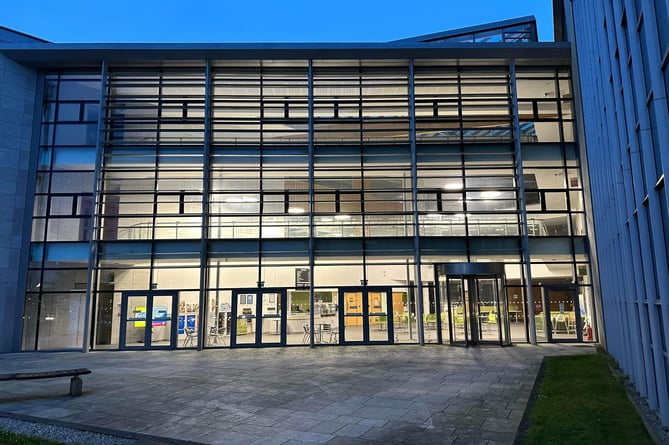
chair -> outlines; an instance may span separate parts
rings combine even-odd
[[[436,329],[436,314],[424,314],[423,316],[423,320],[425,325],[425,329]]]
[[[194,329],[190,328],[186,328],[185,331],[186,337],[184,340],[183,346],[185,347],[190,346],[194,346],[194,340],[197,340],[197,335],[194,330]]]
[[[337,328],[333,328],[331,324],[322,324],[320,334],[322,341],[325,341],[325,337],[327,336],[327,343],[333,343],[333,338],[337,343],[337,337],[338,333]]]
[[[302,341],[303,344],[308,343],[310,339],[310,328],[309,324],[306,323],[302,325],[304,333]],[[321,330],[319,329],[315,329],[314,332],[315,338],[315,342],[319,343],[320,342],[322,341]]]
[[[339,343],[338,335],[339,333],[338,327],[333,327],[330,333],[330,343],[337,344]]]
[[[304,324],[302,325],[304,332],[304,333],[302,341],[303,344],[309,342],[310,332],[309,324]]]
[[[535,324],[536,332],[539,333],[544,333],[544,316],[545,315],[541,314],[539,315],[535,315]]]
[[[219,333],[219,332],[216,327],[210,327],[209,331],[208,340],[208,345],[217,344],[219,344],[219,337],[221,340],[223,345],[225,346],[225,339],[223,335]]]
[[[558,333],[556,332],[561,331],[568,333],[570,333],[570,331],[567,319],[566,319],[565,315],[560,313],[555,318],[555,320],[553,328],[554,333]]]
[[[455,312],[454,315],[454,322],[455,326],[461,329],[464,329],[464,314],[461,312]]]

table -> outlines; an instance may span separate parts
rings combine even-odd
[[[315,341],[319,343],[323,343],[323,331],[325,330],[330,337],[326,343],[331,343],[333,337],[336,333],[335,328],[332,327],[332,323],[316,323],[317,329],[315,333]]]

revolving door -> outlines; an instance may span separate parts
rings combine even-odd
[[[504,289],[504,271],[503,264],[487,263],[483,264],[475,263],[454,263],[437,265],[435,269],[439,285],[441,322],[448,325],[448,329],[441,328],[444,333],[448,332],[450,344],[464,346],[483,344],[498,344],[503,346],[510,344],[510,333],[507,298]]]

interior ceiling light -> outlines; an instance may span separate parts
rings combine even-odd
[[[300,214],[305,212],[306,211],[302,208],[298,207],[291,207],[288,209],[288,213],[295,214]]]
[[[224,202],[227,203],[257,203],[259,199],[252,197],[242,197],[236,196],[234,197],[230,197],[225,199]]]
[[[336,215],[333,217],[337,220],[345,220],[350,219],[350,215],[344,214],[339,214],[341,215]]]
[[[500,196],[501,194],[501,192],[497,191],[485,191],[480,193],[483,198],[495,198]]]
[[[444,189],[451,190],[461,190],[463,187],[462,183],[458,182],[454,183],[447,183],[444,187]]]

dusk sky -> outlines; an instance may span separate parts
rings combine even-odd
[[[3,0],[0,5],[0,25],[55,42],[69,43],[84,42],[332,42],[381,42],[518,17],[533,15],[537,18],[540,40],[553,40],[552,0],[419,0],[415,1],[375,0],[275,0],[271,1],[251,0],[118,0],[111,2],[96,0]]]

